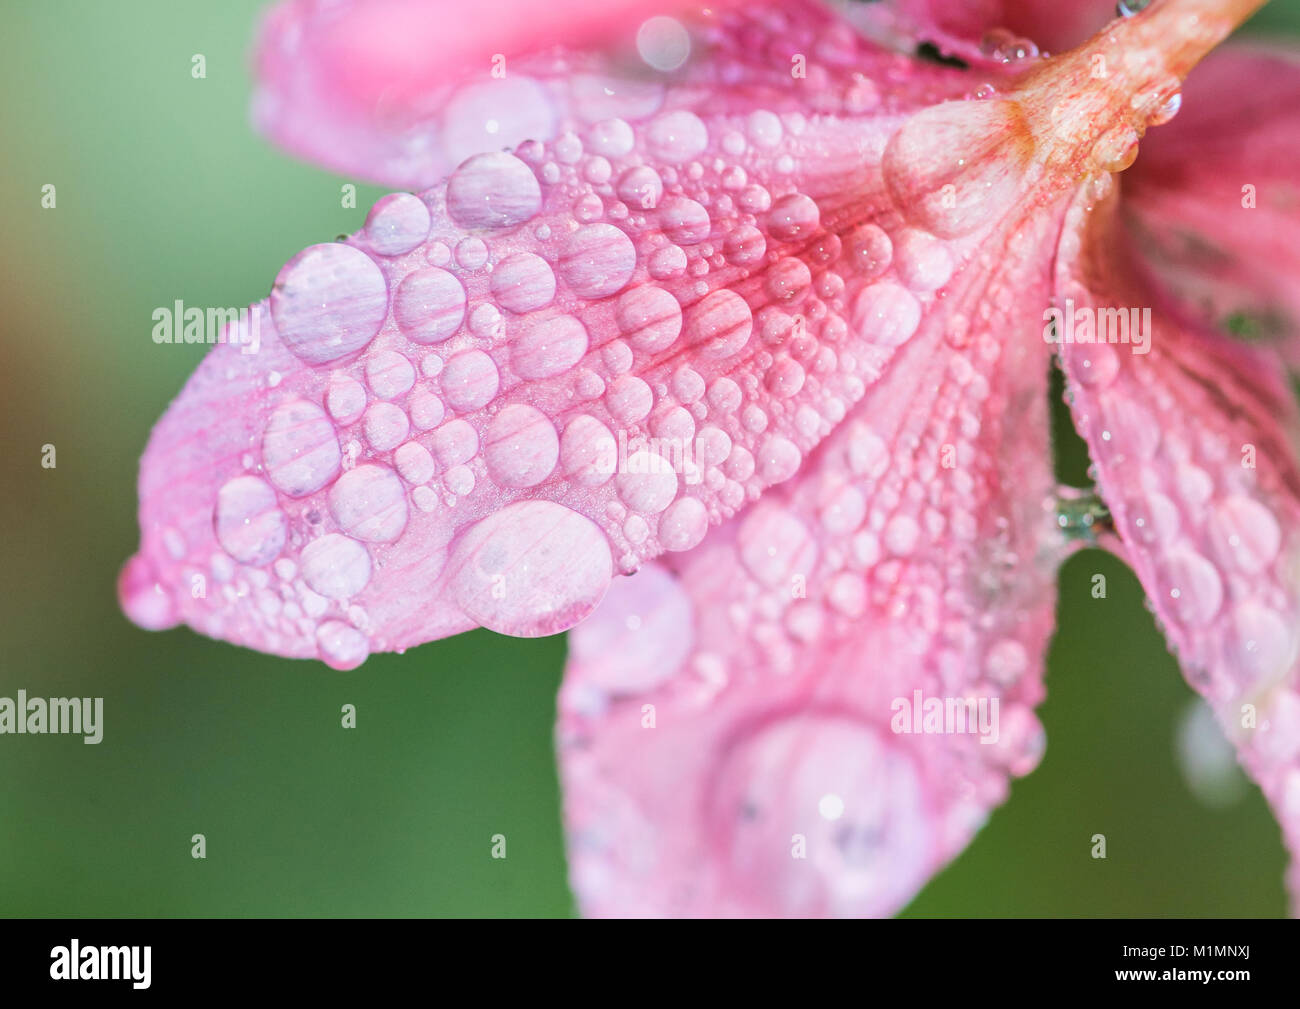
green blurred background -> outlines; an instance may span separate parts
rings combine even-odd
[[[104,696],[106,731],[98,747],[68,736],[0,737],[0,916],[554,916],[574,913],[566,882],[551,731],[565,642],[511,640],[482,631],[371,660],[349,675],[245,651],[180,630],[147,635],[121,617],[114,595],[115,574],[137,543],[135,483],[138,458],[153,423],[199,361],[203,347],[153,345],[150,313],[160,304],[241,305],[263,297],[282,263],[304,246],[358,229],[379,189],[359,186],[357,210],[340,210],[340,179],[283,156],[249,130],[247,52],[260,2],[195,5],[162,1],[6,3],[0,65],[4,290],[3,517],[4,606],[0,608],[0,694]],[[925,888],[905,914],[931,916],[1273,916],[1285,913],[1280,835],[1257,789],[1243,787],[1237,800],[1215,809],[1195,799],[1175,761],[1176,728],[1192,696],[1159,638],[1132,574],[1106,554],[1087,550],[1065,566],[1042,717],[1050,740],[1041,768],[1020,782],[967,852]],[[1271,5],[1250,27],[1257,33],[1300,35],[1300,4]],[[1078,482],[1087,463],[1067,439],[1060,473]],[[1092,573],[1108,575],[1108,599],[1090,598]],[[508,859],[490,858],[490,837],[508,835]],[[1089,857],[1094,832],[1108,836],[1108,859]],[[340,729],[342,704],[358,706],[358,728]],[[41,186],[57,185],[57,210],[40,209]],[[192,834],[207,835],[207,860],[190,858]],[[57,446],[57,469],[41,469],[41,445]],[[205,54],[207,79],[190,78],[192,54]]]

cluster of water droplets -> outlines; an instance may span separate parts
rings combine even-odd
[[[708,528],[799,469],[807,452],[843,418],[959,267],[958,255],[943,237],[969,232],[979,221],[953,220],[976,195],[910,223],[897,213],[869,221],[824,220],[821,200],[795,185],[795,165],[835,138],[800,114],[761,110],[709,120],[679,107],[638,123],[615,115],[543,143],[472,156],[434,191],[381,198],[355,240],[312,246],[288,262],[275,281],[266,322],[307,373],[266,382],[266,421],[214,502],[213,529],[226,558],[205,572],[235,593],[260,592],[263,632],[276,641],[310,631],[326,661],[349,668],[369,653],[374,622],[357,602],[380,571],[403,556],[403,543],[421,542],[423,583],[442,577],[447,596],[468,619],[508,633],[560,630],[595,606],[615,571],[633,571],[653,552],[693,548]],[[880,166],[862,165],[856,149],[864,192],[880,187]]]

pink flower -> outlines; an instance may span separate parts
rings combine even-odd
[[[1183,78],[1260,0],[1164,0],[1108,24],[1109,4],[900,1],[847,11],[874,40],[809,0],[687,11],[646,21],[663,3],[487,0],[475,7],[411,0],[292,2],[270,13],[259,46],[256,121],[287,148],[348,174],[425,191],[382,198],[355,237],[306,249],[282,269],[268,298],[211,353],[154,431],[140,476],[142,546],[120,579],[125,612],[149,629],[176,625],[266,651],[353,669],[373,650],[397,650],[477,626],[526,637],[574,629],[558,727],[573,885],[587,914],[844,915],[891,913],[960,850],[1041,753],[1042,656],[1052,629],[1056,570],[1075,544],[1061,529],[1045,392],[1055,354],[1114,529],[1107,539],[1140,576],[1170,643],[1275,809],[1292,852],[1300,850],[1300,485],[1286,363],[1296,358],[1297,63],[1281,53],[1230,49]],[[969,66],[940,65],[886,49],[921,39]],[[1263,334],[1249,345],[1224,330]]]

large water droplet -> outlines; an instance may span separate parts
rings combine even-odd
[[[925,109],[908,119],[889,141],[883,159],[884,178],[899,210],[922,228],[944,239],[966,235],[1010,209],[1020,192],[1024,169],[1033,146],[1021,106],[1010,100],[948,102]]]
[[[388,310],[388,288],[384,276],[375,262],[356,248],[338,243],[311,246],[290,260],[277,276],[270,300],[270,307],[277,331],[289,349],[298,357],[309,364],[318,365],[350,356],[365,347],[379,331]]]
[[[927,875],[932,840],[922,786],[913,764],[863,724],[832,714],[790,716],[764,725],[736,744],[722,763],[711,796],[710,820],[715,834],[726,840],[730,872],[769,913],[797,916],[849,916],[886,914],[914,892]],[[790,858],[791,836],[805,838],[808,861]]]
[[[547,478],[554,469],[559,457],[559,439],[553,424],[542,412],[529,405],[516,403],[506,407],[494,417],[485,432],[483,453],[490,477],[501,486],[520,488],[535,486]]]
[[[704,122],[694,113],[684,110],[678,110],[661,115],[651,122],[646,131],[646,145],[655,158],[674,164],[681,164],[702,154],[708,145],[708,134]]]
[[[607,224],[593,224],[581,228],[570,236],[561,255],[559,266],[561,275],[570,288],[581,297],[594,299],[606,297],[619,291],[630,281],[636,264],[636,251],[629,237],[617,227]]]
[[[531,253],[520,253],[508,257],[500,262],[492,272],[490,284],[492,293],[500,306],[518,315],[542,308],[551,303],[556,287],[554,274],[549,265],[540,257]]]
[[[458,330],[464,318],[466,305],[466,292],[458,279],[450,273],[437,267],[430,267],[410,273],[399,285],[394,300],[394,316],[403,333],[414,342],[429,345],[445,341]]]
[[[428,237],[431,221],[429,210],[421,199],[408,193],[395,193],[383,197],[373,205],[366,219],[366,234],[373,249],[381,255],[390,256],[402,255],[418,247]]]
[[[552,501],[534,500],[511,504],[475,524],[454,543],[446,569],[451,596],[467,616],[488,629],[513,636],[534,637],[565,631],[589,614],[600,603],[614,572],[607,538],[592,521]]]
[[[381,465],[364,464],[344,473],[331,489],[328,496],[330,511],[341,528],[352,537],[372,542],[390,542],[396,540],[405,528],[408,512],[405,492],[401,481],[393,471]]]
[[[498,151],[474,156],[459,166],[448,179],[446,194],[448,215],[458,224],[467,228],[496,228],[516,226],[533,218],[541,209],[541,188],[531,169],[514,155]]]
[[[226,552],[237,561],[256,566],[267,564],[281,553],[287,537],[287,519],[279,508],[275,492],[269,484],[257,477],[245,476],[229,480],[218,491],[214,516],[214,530],[218,541]]]
[[[337,475],[342,460],[336,430],[320,408],[311,402],[299,400],[279,406],[269,418],[262,440],[263,462],[269,481],[281,491],[293,497],[302,497],[321,489]]]
[[[330,533],[308,544],[301,553],[301,573],[304,580],[313,591],[330,599],[347,599],[360,593],[369,582],[371,575],[371,560],[366,548],[355,540],[337,533]]]

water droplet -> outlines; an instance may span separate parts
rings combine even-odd
[[[729,289],[721,289],[708,295],[689,310],[685,328],[692,346],[706,357],[720,359],[734,355],[744,348],[750,338],[753,322],[752,314],[743,297]]]
[[[691,38],[684,25],[673,17],[655,16],[644,21],[636,31],[636,47],[639,55],[649,66],[658,71],[667,73],[678,69],[688,60],[691,50]]]
[[[723,247],[723,254],[730,263],[740,266],[751,265],[760,261],[766,253],[766,240],[762,232],[755,227],[748,225],[743,225],[730,231],[724,240]]]
[[[610,412],[616,419],[625,424],[633,424],[645,418],[649,413],[653,405],[653,393],[648,384],[638,377],[631,375],[623,375],[609,383],[605,396],[605,403]]]
[[[664,289],[650,285],[642,285],[626,292],[619,298],[615,311],[615,317],[620,330],[633,348],[642,353],[657,353],[672,345],[679,335],[682,327],[682,309],[676,298]]]
[[[318,365],[348,357],[368,345],[382,325],[388,309],[387,282],[375,262],[353,246],[331,243],[309,247],[290,260],[278,274],[270,297],[270,307],[277,331],[289,350],[308,364]]]
[[[570,421],[563,431],[560,449],[562,467],[567,479],[587,487],[603,485],[611,478],[617,466],[618,446],[613,436],[601,422],[590,416],[583,414]]]
[[[355,540],[337,533],[330,533],[308,544],[301,553],[301,570],[304,581],[315,592],[330,599],[341,600],[355,596],[363,590],[371,578],[371,559],[365,547]]]
[[[214,516],[214,529],[217,540],[225,551],[238,562],[257,566],[269,564],[283,549],[287,536],[287,519],[278,506],[275,492],[269,484],[257,477],[245,476],[229,480],[218,491]]]
[[[632,150],[634,143],[634,133],[629,124],[621,119],[606,119],[592,126],[588,135],[588,146],[594,153],[608,157],[618,158],[627,155]]]
[[[928,874],[932,838],[921,784],[913,764],[866,726],[834,715],[798,715],[767,723],[734,745],[722,763],[715,786],[710,790],[712,834],[725,840],[731,872],[753,883],[746,895],[767,913],[794,916],[875,916],[888,913],[914,892]],[[810,858],[806,861],[790,858],[790,834],[805,836]]]
[[[382,399],[392,399],[404,394],[413,386],[415,379],[415,371],[410,361],[403,355],[394,351],[382,351],[369,356],[365,364],[366,381],[374,395]]]
[[[431,267],[412,272],[399,284],[394,300],[394,317],[403,334],[416,343],[431,345],[445,341],[458,330],[465,316],[466,292],[458,279],[450,273],[437,267]]]
[[[448,586],[452,597],[469,618],[490,629],[511,636],[532,637],[557,633],[571,627],[595,609],[609,586],[614,571],[607,538],[592,521],[552,501],[537,500],[514,503],[479,521],[455,541],[447,566]]]
[[[860,291],[854,306],[854,321],[860,332],[874,343],[886,347],[897,347],[911,338],[919,326],[922,312],[920,304],[909,290],[891,281],[880,281]]]
[[[700,203],[684,197],[674,196],[664,201],[660,208],[660,223],[665,233],[671,240],[680,245],[692,245],[700,243],[710,236],[711,224],[708,212]]]
[[[776,238],[783,241],[792,241],[808,237],[820,225],[820,212],[816,203],[809,197],[800,193],[793,193],[782,197],[773,204],[769,216],[769,231]]]
[[[1034,145],[1022,110],[1014,100],[948,102],[930,107],[909,118],[888,142],[883,160],[884,178],[899,210],[925,230],[941,238],[956,238],[970,233],[1010,208],[1020,193],[1024,172]]]
[[[1179,623],[1192,626],[1206,622],[1220,610],[1223,598],[1223,586],[1219,573],[1212,563],[1188,547],[1173,549],[1163,564],[1164,581],[1167,586],[1166,599],[1168,609]]]
[[[530,253],[518,253],[501,261],[492,272],[490,283],[493,296],[501,307],[520,315],[544,307],[552,302],[555,292],[555,276],[549,265],[540,257]]]
[[[331,513],[341,528],[350,535],[362,540],[373,542],[390,542],[396,540],[405,528],[408,513],[405,492],[401,481],[393,471],[381,465],[364,464],[344,473],[329,491],[328,500]]]
[[[860,274],[868,279],[874,279],[884,274],[891,265],[893,256],[893,245],[887,233],[875,224],[864,224],[855,229],[848,238],[848,259],[851,266]]]
[[[262,440],[263,462],[267,477],[275,487],[292,497],[302,497],[321,489],[337,475],[340,469],[341,453],[335,429],[319,406],[300,400],[278,406],[269,419]]]
[[[679,486],[679,478],[670,461],[658,453],[645,449],[640,449],[627,456],[626,465],[616,478],[616,486],[620,497],[632,510],[648,514],[656,514],[663,511],[676,497]]]
[[[338,620],[331,620],[323,623],[317,628],[316,635],[317,645],[321,659],[332,668],[341,671],[348,671],[361,665],[369,655],[369,645],[365,636],[359,631],[348,624]]]
[[[1118,0],[1116,7],[1117,16],[1127,18],[1134,16],[1142,11],[1149,6],[1151,0]]]
[[[485,432],[483,453],[490,477],[499,485],[518,488],[535,486],[547,478],[554,469],[559,457],[559,438],[553,425],[546,415],[532,406],[516,403],[506,407],[493,418]]]
[[[346,375],[336,374],[331,376],[326,398],[327,407],[334,420],[342,425],[350,424],[360,417],[366,403],[366,393],[361,383]]]
[[[495,397],[499,389],[500,379],[496,365],[488,354],[478,350],[468,350],[452,356],[447,362],[441,375],[441,388],[445,401],[459,412],[468,412],[485,406]]]
[[[750,114],[746,122],[746,130],[750,140],[757,146],[763,148],[773,148],[780,143],[783,131],[781,121],[775,113],[767,110],[756,110]]]
[[[642,210],[648,210],[656,208],[662,198],[664,190],[662,179],[654,169],[648,166],[638,166],[627,171],[620,177],[617,188],[618,196],[632,208]]]
[[[437,429],[431,438],[431,446],[435,455],[442,466],[446,468],[456,467],[469,461],[477,453],[479,442],[477,431],[467,422],[457,419],[448,422]]]
[[[418,485],[426,483],[433,478],[436,472],[436,465],[428,449],[418,442],[412,441],[402,445],[395,451],[393,459],[397,471],[406,482],[413,485]]]
[[[523,161],[508,153],[497,151],[473,156],[458,167],[448,180],[446,192],[447,212],[456,223],[467,228],[499,228],[516,226],[531,220],[541,209],[541,188],[532,171]]]
[[[408,193],[395,193],[383,197],[374,204],[366,218],[366,234],[372,248],[381,255],[394,256],[405,254],[415,249],[428,237],[431,221],[429,210],[421,199]]]
[[[409,431],[409,419],[401,408],[389,402],[377,402],[368,407],[364,415],[362,425],[367,442],[375,452],[382,453],[393,449],[405,440]]]
[[[702,154],[708,145],[708,131],[701,119],[693,113],[685,110],[676,110],[659,116],[648,125],[645,136],[647,147],[654,158],[674,164],[682,164]]]
[[[925,292],[935,291],[947,284],[954,270],[954,262],[947,246],[932,235],[917,229],[904,229],[897,237],[894,243],[896,269],[900,278],[912,291]]]
[[[606,297],[618,292],[630,281],[636,264],[636,251],[629,237],[621,230],[611,224],[593,224],[581,228],[569,237],[559,262],[560,274],[571,289],[581,297],[595,299]]]
[[[1255,573],[1262,571],[1277,557],[1281,543],[1281,531],[1278,523],[1269,509],[1254,499],[1239,495],[1228,498],[1215,506],[1209,525],[1209,533],[1220,559],[1244,572]]]
[[[588,333],[581,321],[573,316],[559,315],[535,323],[513,339],[510,345],[511,368],[518,377],[526,379],[537,379],[551,377],[566,372],[579,362],[588,349]]]
[[[439,398],[426,390],[418,390],[408,402],[409,415],[412,423],[418,430],[428,430],[438,426],[443,420],[445,413],[444,406]]]

